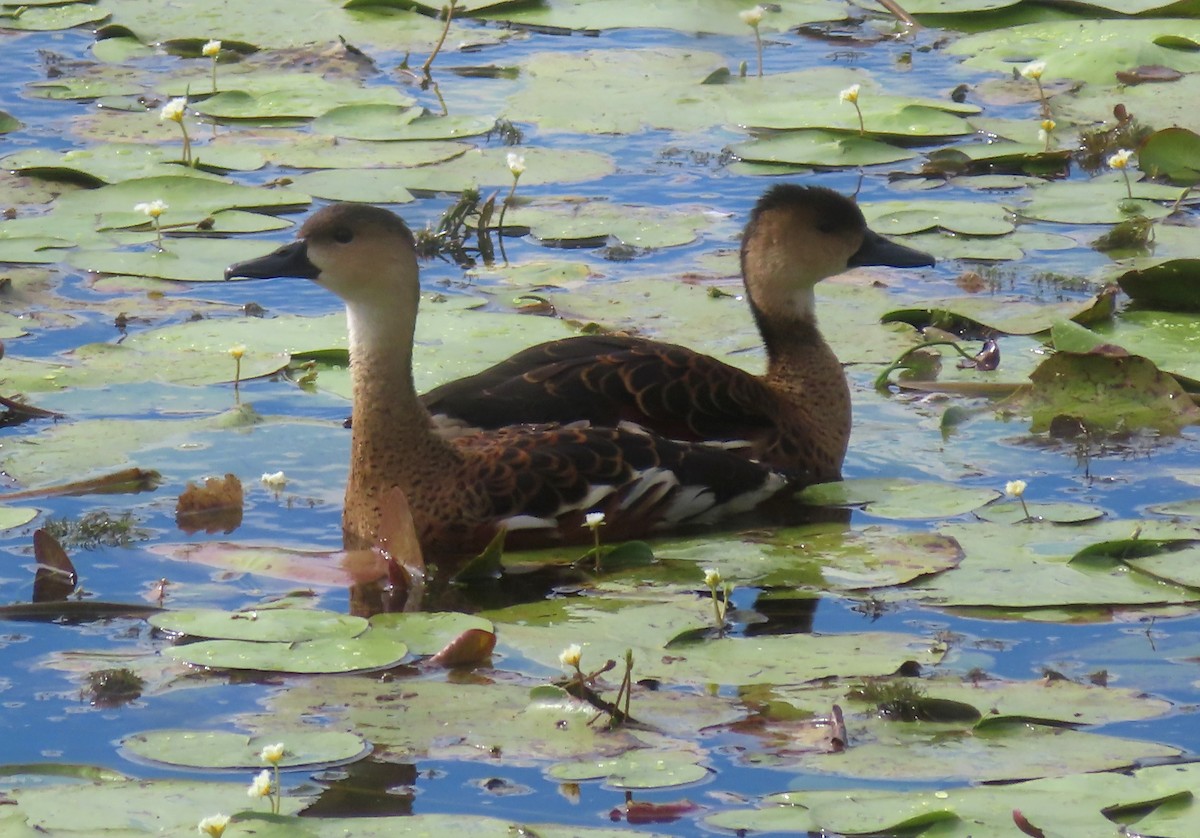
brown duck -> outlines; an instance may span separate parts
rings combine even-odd
[[[438,423],[490,429],[525,423],[566,423],[582,419],[607,427],[628,421],[673,440],[716,442],[786,472],[793,481],[803,484],[839,479],[851,430],[851,396],[841,364],[820,333],[815,314],[814,285],[855,266],[913,267],[934,265],[932,256],[890,241],[870,230],[856,202],[829,189],[785,184],[771,187],[755,205],[744,233],[740,256],[748,302],[766,348],[768,370],[761,377],[681,346],[633,337],[595,335],[563,339],[534,346],[476,375],[439,386],[421,398]]]
[[[712,521],[724,515],[749,510],[779,491],[788,481],[769,467],[709,446],[673,441],[641,430],[612,427],[552,428],[513,427],[447,439],[434,430],[431,417],[415,393],[411,367],[413,338],[419,298],[418,269],[412,233],[398,216],[382,208],[346,203],[328,206],[307,219],[296,241],[268,255],[229,267],[225,277],[301,277],[311,279],[341,297],[347,310],[354,402],[351,463],[342,522],[348,548],[370,545],[376,539],[384,497],[395,486],[406,494],[423,549],[439,555],[481,549],[501,526],[509,531],[510,544],[536,546],[591,539],[583,524],[589,511],[606,514],[606,538],[620,540],[671,527]]]

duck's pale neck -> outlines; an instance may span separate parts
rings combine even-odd
[[[343,524],[349,546],[369,546],[377,536],[381,510],[387,491],[396,485],[406,493],[419,533],[429,514],[424,504],[429,493],[420,487],[438,476],[451,473],[460,459],[455,449],[432,431],[428,414],[419,401],[413,384],[412,351],[417,303],[415,290],[410,300],[385,299],[347,306],[354,401],[350,474],[347,483]]]
[[[768,358],[765,380],[777,392],[790,398],[798,414],[807,416],[821,427],[828,442],[830,456],[840,463],[848,445],[851,423],[851,399],[847,380],[841,363],[820,332],[817,321],[814,287],[817,281],[811,277],[797,276],[786,278],[777,274],[769,280],[761,275],[746,274],[750,306],[763,340]],[[768,270],[796,273],[794,265],[746,260],[745,264],[746,270]]]

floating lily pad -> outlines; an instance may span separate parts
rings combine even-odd
[[[1036,520],[1061,524],[1073,524],[1096,520],[1105,516],[1104,510],[1097,507],[1084,504],[1065,502],[1044,503],[1027,501],[1024,506],[1018,501],[1007,501],[998,503],[992,503],[975,510],[975,515],[984,520],[999,523],[1017,524],[1025,521],[1028,516]]]
[[[921,200],[872,202],[863,204],[862,209],[873,230],[885,235],[903,235],[938,229],[971,236],[997,236],[1010,233],[1016,228],[1004,208],[990,202],[954,201],[938,201],[921,198]]]
[[[213,814],[233,809],[229,801],[246,799],[245,782],[222,782],[191,780],[124,780],[117,782],[96,782],[47,785],[17,789],[11,792],[28,827],[44,834],[146,834],[148,830],[159,833],[194,834],[200,820]],[[304,797],[285,795],[281,804],[284,814],[295,814],[307,804]]]
[[[1132,269],[1118,275],[1117,280],[1124,292],[1132,298],[1150,307],[1172,310],[1200,311],[1200,258],[1145,258],[1131,261]]]
[[[733,145],[730,150],[744,161],[758,163],[786,163],[794,165],[836,167],[866,166],[897,162],[915,157],[915,152],[856,135],[818,130],[802,130],[772,135],[748,142]]]
[[[378,167],[417,167],[448,160],[472,149],[468,144],[451,142],[370,142],[306,136],[298,136],[292,141],[262,148],[271,161],[278,165],[301,169],[372,169]]]
[[[1200,135],[1184,128],[1175,127],[1158,131],[1147,138],[1138,151],[1138,164],[1153,176],[1162,176],[1179,183],[1194,184],[1200,181]]]
[[[397,664],[408,655],[407,646],[393,639],[368,632],[353,638],[328,638],[287,643],[241,641],[237,640],[209,640],[165,649],[163,654],[178,661],[206,668],[298,673],[339,673],[383,669]]]
[[[1105,432],[1127,432],[1146,427],[1173,434],[1184,426],[1200,422],[1200,407],[1196,406],[1172,377],[1160,371],[1150,360],[1136,355],[1082,354],[1059,352],[1043,362],[1030,378],[1034,386],[1029,403],[1033,418],[1031,429],[1034,433],[1046,431],[1054,419],[1061,415],[1077,417],[1091,430]]]
[[[284,608],[265,608],[245,611],[226,611],[215,609],[197,609],[160,612],[150,618],[150,624],[161,630],[176,634],[199,638],[242,640],[266,642],[291,642],[321,638],[352,638],[367,630],[368,624],[364,618],[337,614],[331,612]]]
[[[371,618],[372,632],[391,634],[405,643],[414,655],[430,655],[435,654],[464,632],[472,629],[491,632],[495,629],[491,621],[472,615],[449,612],[439,613],[395,613],[377,614]]]
[[[736,16],[741,6],[734,2],[709,3],[692,0],[671,0],[650,6],[631,0],[605,3],[600,7],[587,0],[564,0],[551,5],[526,8],[523,3],[496,10],[485,9],[479,16],[489,19],[510,21],[515,23],[576,29],[647,28],[744,36],[748,28]],[[802,23],[841,20],[845,14],[845,8],[827,0],[785,0],[773,5],[760,24],[764,31],[782,31]]]
[[[372,168],[368,169],[331,169],[299,175],[292,178],[292,186],[314,196],[332,200],[398,204],[411,202],[414,196],[401,184],[405,177],[396,170]]]
[[[413,101],[392,87],[374,86],[365,88],[350,84],[336,85],[329,81],[306,75],[297,77],[295,86],[254,93],[238,90],[224,91],[190,105],[196,112],[221,119],[272,119],[315,118],[328,110],[330,101],[346,105],[358,102],[370,104],[409,105]]]
[[[505,214],[505,226],[528,227],[533,235],[544,241],[555,244],[590,242],[594,244],[602,243],[611,236],[626,244],[643,248],[659,248],[686,244],[695,240],[699,231],[712,223],[711,218],[699,210],[666,212],[660,207],[640,207],[604,201],[575,201],[552,205],[541,203],[517,207]],[[499,216],[493,216],[494,224]]]
[[[950,53],[967,56],[964,63],[969,66],[1007,73],[1035,58],[1046,61],[1043,83],[1051,79],[1073,79],[1097,86],[1114,85],[1116,71],[1144,65],[1167,65],[1184,72],[1200,70],[1200,55],[1169,48],[1154,42],[1166,31],[1173,35],[1194,40],[1200,39],[1200,22],[1179,20],[1165,30],[1161,22],[1150,20],[1127,20],[1117,27],[1103,20],[1038,23],[999,29],[961,38],[949,46]],[[1095,46],[1103,42],[1102,50]]]
[[[877,517],[907,519],[954,517],[974,510],[998,496],[993,489],[976,489],[949,484],[889,479],[867,478],[814,485],[806,488],[797,497],[798,501],[816,505],[861,506]]]
[[[547,772],[550,777],[563,782],[576,782],[584,780],[603,780],[606,786],[618,789],[649,789],[664,788],[697,782],[708,776],[709,772],[704,766],[697,764],[697,757],[695,753],[641,749],[628,752],[615,759],[569,763],[560,763],[551,767]]]
[[[424,116],[422,108],[383,104],[351,104],[337,107],[325,112],[312,123],[313,132],[344,138],[369,141],[447,140],[479,135],[492,129],[495,121],[486,118],[466,115]]]
[[[35,508],[23,507],[13,507],[5,505],[0,507],[0,531],[22,526],[30,522],[39,514],[39,510]]]
[[[957,539],[966,556],[954,572],[920,579],[896,593],[876,592],[878,598],[916,601],[943,606],[972,607],[988,609],[1165,604],[1196,601],[1200,593],[1126,570],[1086,567],[1070,561],[1076,552],[1090,544],[1130,536],[1136,522],[1106,519],[1090,523],[1067,526],[1041,522],[1015,524],[969,523],[947,522],[938,527],[939,532]],[[1187,537],[1196,535],[1191,529],[1160,522],[1143,522],[1144,537]]]
[[[1022,217],[1036,220],[1074,224],[1115,224],[1137,214],[1153,219],[1162,218],[1170,213],[1170,203],[1176,201],[1182,193],[1181,189],[1164,185],[1140,182],[1132,183],[1133,200],[1128,198],[1124,179],[1120,173],[1110,173],[1085,181],[1062,181],[1048,184],[1032,189],[1030,201],[1015,208]]]
[[[490,188],[509,187],[513,180],[507,164],[508,150],[504,148],[471,149],[442,163],[401,170],[400,175],[408,189],[457,193],[468,187]],[[526,159],[527,170],[521,175],[521,185],[535,186],[550,183],[575,183],[599,179],[616,171],[614,161],[608,155],[582,150],[522,147],[521,152]]]
[[[54,178],[77,177],[93,183],[112,183],[133,178],[142,178],[156,172],[167,177],[193,176],[196,172],[178,165],[179,151],[161,146],[119,143],[56,153],[45,149],[33,149],[8,155],[0,163],[7,168],[38,176]],[[266,164],[263,155],[253,148],[209,145],[204,148],[204,166],[210,169],[252,171]]]
[[[259,754],[265,746],[276,744],[270,737],[254,737],[226,731],[178,730],[156,730],[125,737],[121,743],[122,749],[138,758],[175,767],[202,769],[235,769],[258,770],[265,765]],[[364,755],[370,747],[355,733],[340,731],[307,730],[290,727],[279,738],[285,739],[285,752],[278,765],[282,769],[319,766],[344,763]]]
[[[85,3],[70,3],[62,5],[42,6],[33,4],[19,7],[6,6],[4,14],[0,14],[0,28],[23,31],[53,31],[69,29],[105,19],[110,14],[107,8]]]

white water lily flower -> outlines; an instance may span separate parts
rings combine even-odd
[[[524,156],[511,152],[507,156],[507,165],[514,178],[518,178],[525,172],[526,168],[525,160]]]
[[[273,765],[278,765],[284,756],[285,752],[285,744],[281,742],[269,745],[263,747],[260,753],[260,757],[263,761]],[[266,477],[275,475],[264,475],[264,482],[266,482]],[[277,474],[282,477],[283,471]]]
[[[160,119],[174,121],[181,124],[186,111],[187,101],[186,97],[172,98],[166,105],[165,103],[160,112]]]
[[[202,835],[210,836],[210,838],[221,838],[230,821],[230,817],[222,814],[218,814],[201,819],[196,830]]]
[[[1046,68],[1046,61],[1035,61],[1026,65],[1020,70],[1020,74],[1027,79],[1040,80]]]
[[[1006,482],[1005,489],[1006,496],[1018,498],[1022,497],[1027,487],[1026,481],[1020,480]]]
[[[203,46],[201,52],[202,56],[207,57],[214,58],[218,56],[222,47],[222,40],[208,40]]]
[[[606,518],[605,513],[599,512],[595,512],[591,513],[587,513],[585,517],[584,526],[590,529],[594,530],[604,524]]]
[[[260,798],[269,796],[272,792],[272,785],[271,776],[269,770],[264,769],[256,776],[250,785],[247,790],[247,795],[252,798]]]
[[[581,647],[577,644],[572,644],[562,651],[559,656],[560,663],[565,667],[572,668],[577,668],[580,662],[582,652]]]
[[[283,470],[272,473],[263,473],[260,479],[262,483],[270,488],[278,490],[283,488],[287,482],[287,478]],[[264,747],[263,758],[267,759],[266,754],[266,750]],[[281,743],[279,747],[283,747]]]
[[[704,580],[706,585],[711,589],[715,589],[720,586],[723,580],[719,570],[712,568],[706,568],[704,571]]]
[[[156,200],[146,203],[139,203],[134,206],[134,211],[139,212],[156,219],[160,217],[169,207],[167,203],[161,200]]]
[[[854,84],[839,92],[839,99],[840,103],[858,103],[861,86],[860,84]]]
[[[240,360],[244,355],[246,351],[246,347],[241,344],[230,347],[228,350],[229,355],[236,360]]]
[[[739,12],[739,17],[746,25],[757,28],[764,16],[765,10],[762,6],[756,5],[755,7]]]
[[[1133,153],[1131,149],[1120,149],[1108,158],[1107,163],[1109,167],[1119,170],[1123,170],[1128,167]]]

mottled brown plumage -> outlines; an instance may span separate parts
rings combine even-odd
[[[225,276],[262,277],[291,276],[311,278],[346,301],[354,395],[354,426],[343,522],[347,546],[370,545],[376,538],[383,501],[391,487],[400,487],[407,497],[423,549],[436,554],[476,550],[488,542],[500,525],[509,529],[511,542],[532,546],[590,539],[582,521],[589,511],[606,513],[606,539],[630,538],[670,526],[704,522],[757,505],[786,485],[784,478],[767,467],[714,448],[672,441],[642,431],[613,428],[515,427],[446,439],[433,430],[431,418],[414,392],[411,363],[413,334],[419,296],[418,271],[411,233],[398,217],[383,209],[357,204],[334,204],[314,214],[302,227],[298,240],[266,256],[230,267]]]
[[[785,471],[796,484],[839,479],[851,429],[850,393],[841,365],[817,327],[813,289],[818,281],[860,265],[917,266],[934,264],[930,255],[885,240],[870,230],[854,201],[828,189],[784,184],[769,189],[753,209],[743,237],[741,259],[748,300],[769,356],[765,375],[757,376],[685,347],[640,338],[607,336],[574,337],[533,346],[478,374],[440,386],[421,398],[436,417],[474,427],[491,428],[522,423],[587,421],[604,426],[627,420],[674,440],[721,442],[749,457]]]

